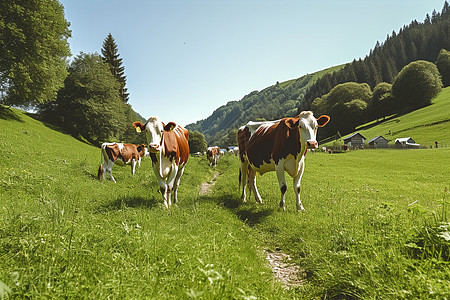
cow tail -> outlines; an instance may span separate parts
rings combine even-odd
[[[102,164],[100,164],[97,175],[97,179],[100,180],[101,180],[101,176],[103,175],[103,171]]]
[[[240,194],[241,188],[242,174],[241,169],[240,167],[239,170],[239,192]]]
[[[101,180],[101,176],[103,175],[103,169],[102,165],[104,161],[103,150],[102,148],[101,150],[101,156],[100,165],[98,169],[97,178],[99,180]]]

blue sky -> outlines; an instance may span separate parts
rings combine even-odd
[[[415,19],[420,22],[435,9],[440,13],[445,0],[325,0],[321,1],[301,0],[149,0],[59,0],[64,5],[66,18],[71,24],[72,36],[69,40],[72,54],[100,52],[104,40],[109,32],[113,35],[123,62],[132,108],[146,118],[155,114],[166,122],[173,121],[184,126],[208,117],[217,108],[233,100],[239,100],[252,91],[263,89],[271,85],[356,59],[365,57],[378,41],[383,42],[389,34]]]

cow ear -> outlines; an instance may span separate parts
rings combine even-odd
[[[135,122],[132,123],[132,124],[134,128],[135,128],[137,132],[139,132],[143,131],[145,127],[144,126],[141,122],[137,121]]]
[[[330,117],[326,115],[323,115],[321,116],[317,119],[318,127],[322,127],[326,125],[329,122],[330,118]]]
[[[164,126],[164,130],[167,131],[171,131],[176,127],[176,123],[172,122],[170,122]]]
[[[288,128],[293,129],[297,127],[298,127],[299,123],[299,118],[289,118],[285,120],[285,124],[286,124]]]

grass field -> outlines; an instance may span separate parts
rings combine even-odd
[[[449,200],[450,148],[406,151],[387,150],[357,151],[336,155],[308,154],[301,195],[306,213],[296,213],[292,187],[288,186],[285,212],[278,210],[279,192],[274,173],[258,176],[258,187],[265,203],[258,205],[252,201],[241,205],[238,190],[238,159],[232,155],[222,158],[216,168],[211,169],[204,158],[191,157],[181,180],[178,206],[168,210],[163,207],[149,159],[144,161],[133,178],[129,167],[114,167],[113,172],[118,184],[109,181],[99,182],[95,178],[100,159],[100,150],[51,129],[20,111],[0,108],[0,263],[0,297],[25,298],[152,299],[400,299],[442,299],[450,297],[450,250]],[[302,269],[303,284],[287,290],[275,280],[265,257],[264,250],[279,250],[291,255],[294,263]],[[219,174],[209,194],[199,196],[201,183],[210,180],[215,172]]]

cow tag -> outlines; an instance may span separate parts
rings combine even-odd
[[[140,133],[141,132],[141,128],[139,126],[135,128],[136,130],[136,132]]]

